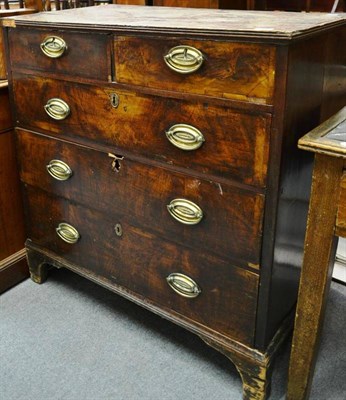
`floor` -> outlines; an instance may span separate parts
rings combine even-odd
[[[28,279],[0,296],[0,400],[7,400],[170,400],[177,399],[204,400],[241,400],[241,380],[234,366],[223,356],[207,346],[196,336],[160,318],[114,294],[66,270],[53,270],[47,282],[39,286]],[[311,400],[345,400],[346,386],[346,287],[333,282],[329,300],[325,328],[311,396]],[[287,343],[275,365],[271,400],[285,400],[289,347]]]

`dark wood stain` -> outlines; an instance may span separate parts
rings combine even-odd
[[[135,92],[124,91],[110,86],[100,87],[15,74],[15,79],[13,87],[16,104],[16,119],[21,126],[45,131],[80,141],[88,140],[106,144],[118,152],[124,151],[138,154],[161,161],[173,166],[180,166],[254,185],[265,186],[269,148],[268,141],[270,122],[270,114],[254,115],[234,111],[230,108],[213,106],[206,104],[142,95]],[[166,137],[165,132],[172,126],[179,123],[191,125],[200,130],[205,137],[205,142],[202,147],[194,151],[184,151],[173,146]],[[46,114],[43,107],[49,99],[59,97],[70,105],[71,113],[64,121],[55,121]],[[119,96],[119,105],[116,109],[112,107],[110,97],[113,92]],[[39,92],[40,96],[35,95]]]
[[[88,270],[112,280],[117,284],[136,292],[161,305],[165,306],[198,322],[238,340],[242,340],[250,346],[253,341],[258,277],[256,274],[234,267],[228,263],[212,256],[202,250],[197,253],[162,239],[147,231],[131,225],[126,221],[128,217],[104,214],[48,194],[35,188],[27,187],[26,196],[29,213],[28,220],[28,234],[30,239],[41,246],[49,249],[69,261],[82,266]],[[166,278],[171,272],[179,272],[189,276],[197,282],[203,292],[195,299],[182,298],[167,285]],[[67,222],[77,228],[81,236],[80,241],[74,245],[64,243],[56,234],[55,229],[60,222]],[[123,236],[118,238],[113,230],[116,223],[121,223],[123,230]],[[210,274],[211,269],[216,273]]]
[[[190,329],[235,362],[243,378],[244,399],[264,399],[269,395],[271,366],[275,351],[289,331],[289,323],[284,322],[294,308],[302,256],[311,169],[311,159],[296,148],[298,138],[337,110],[345,100],[345,92],[338,83],[344,57],[338,54],[338,37],[344,37],[346,16],[294,13],[252,13],[219,10],[110,6],[42,14],[5,21],[11,52],[16,54],[9,71],[18,136],[22,180],[26,195],[26,220],[30,239],[27,244],[33,281],[40,283],[46,276],[44,262],[69,268]],[[178,44],[192,45],[202,51],[206,60],[199,70],[189,75],[178,75],[165,66],[162,55]],[[206,140],[197,151],[185,152],[172,146],[164,136],[167,128],[180,123],[192,125],[202,132]],[[196,226],[184,226],[169,216],[166,206],[172,199],[182,197],[199,204],[206,217]],[[168,287],[165,278],[171,272],[186,273],[200,285],[203,293],[191,301],[180,297]],[[50,32],[62,34],[69,44],[69,51],[58,61],[40,60],[39,41]],[[66,182],[55,181],[46,173],[45,166],[52,158],[61,159],[72,166],[73,176]],[[53,121],[43,110],[48,99],[59,97],[70,105],[70,114],[64,121]],[[72,223],[80,232],[81,238],[75,246],[62,242],[54,232],[59,222]],[[124,235],[118,236],[113,228],[120,223]],[[113,93],[119,95],[119,104],[110,104]],[[100,66],[93,75],[94,62]],[[26,56],[26,43],[32,54]]]
[[[104,212],[126,216],[126,219],[145,228],[156,232],[167,239],[199,249],[205,247],[211,252],[224,257],[239,259],[258,266],[260,251],[264,196],[247,191],[238,191],[231,186],[194,178],[181,174],[173,173],[164,169],[138,163],[127,158],[119,162],[119,172],[113,171],[112,166],[113,158],[103,153],[42,137],[20,130],[18,136],[22,180],[27,183],[85,205],[92,205],[92,207]],[[172,218],[167,211],[167,205],[175,198],[183,198],[194,202],[203,210],[204,216],[201,222],[194,226],[186,226]],[[56,181],[47,173],[46,166],[50,161],[57,158],[68,164],[73,172],[73,176],[65,182]],[[31,158],[35,152],[35,159]]]
[[[108,36],[104,34],[94,34],[91,36],[87,34],[64,31],[54,29],[49,30],[15,29],[9,37],[9,44],[11,56],[10,60],[12,69],[21,68],[28,68],[36,72],[45,71],[69,75],[74,74],[83,77],[108,82],[110,75],[110,57],[108,49]],[[47,57],[40,48],[40,44],[49,36],[57,36],[61,38],[66,42],[67,48],[66,52],[60,57],[55,59]]]

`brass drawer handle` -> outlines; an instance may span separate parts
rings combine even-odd
[[[166,279],[169,285],[175,292],[184,297],[191,298],[195,298],[202,292],[198,285],[194,280],[187,276],[183,274],[179,273],[171,273]]]
[[[202,65],[204,60],[204,56],[199,50],[195,48],[190,46],[181,45],[171,48],[169,51],[164,57],[164,61],[170,69],[181,74],[188,74],[197,71]]]
[[[189,200],[183,199],[173,199],[167,207],[168,211],[172,217],[178,221],[183,224],[190,225],[196,225],[202,220],[203,216],[203,212],[201,208],[197,205]]]
[[[182,150],[188,151],[195,150],[201,147],[205,139],[202,133],[196,128],[190,125],[184,124],[177,124],[170,127],[168,131],[166,131],[166,136],[170,142],[176,147]]]
[[[48,173],[55,179],[61,181],[65,181],[69,179],[72,175],[73,173],[69,165],[60,160],[51,160],[46,166]]]
[[[45,104],[44,108],[46,112],[52,119],[57,120],[63,120],[67,118],[69,116],[70,112],[70,108],[66,102],[61,99],[57,98],[53,98],[48,100],[46,106]]]
[[[43,53],[47,56],[51,58],[58,58],[62,56],[67,49],[67,46],[65,41],[61,38],[57,36],[49,36],[44,39],[44,40],[40,45],[40,47]]]
[[[58,227],[56,228],[56,232],[61,239],[67,243],[72,244],[77,243],[80,238],[80,235],[76,228],[67,223],[59,223]]]

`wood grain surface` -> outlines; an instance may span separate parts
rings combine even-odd
[[[17,114],[16,118],[18,126],[50,132],[82,143],[102,143],[113,148],[115,152],[136,154],[159,161],[171,167],[177,166],[198,171],[203,174],[210,174],[248,184],[262,187],[266,186],[266,180],[269,149],[270,114],[259,115],[236,112],[230,108],[210,106],[207,101],[202,103],[183,101],[159,97],[142,95],[131,91],[125,91],[111,86],[99,87],[30,76],[15,75],[13,86]],[[185,151],[177,148],[168,141],[165,132],[172,126],[179,123],[191,125],[200,130],[206,139],[201,148],[194,151]],[[44,106],[49,99],[58,97],[69,104],[71,113],[64,121],[56,121],[49,117],[44,110]],[[119,106],[115,108],[111,106],[110,96],[113,92],[119,96]]]
[[[115,64],[115,81],[137,85],[214,96],[267,104],[272,104],[272,100],[274,81],[275,57],[275,48],[270,46],[251,44],[208,41],[202,41],[175,39],[141,38],[130,36],[117,36],[114,42]],[[203,55],[204,61],[199,70],[188,74],[181,74],[172,70],[165,64],[164,57],[173,48],[180,45],[190,46],[199,50]]]
[[[243,264],[259,265],[264,196],[247,191],[241,191],[231,186],[207,180],[198,179],[133,161],[129,156],[119,162],[119,172],[112,169],[113,158],[107,154],[32,134],[20,130],[18,137],[22,181],[86,206],[91,205],[95,208],[110,215],[121,215],[129,221],[170,240],[196,249],[207,248],[210,252],[226,258],[244,260]],[[203,210],[204,216],[199,224],[192,226],[185,225],[175,220],[167,211],[167,205],[175,198],[182,198],[194,202]],[[62,182],[57,181],[48,174],[45,166],[53,159],[59,159],[69,165],[73,172],[73,176],[69,180]],[[31,158],[34,151],[36,158]]]
[[[308,399],[322,330],[322,326],[335,258],[336,242],[334,235],[335,227],[335,218],[337,210],[340,188],[339,183],[343,167],[343,159],[331,157],[323,154],[316,154],[315,159],[310,203],[304,251],[304,257],[300,283],[292,348],[290,362],[287,400],[301,400]]]
[[[338,202],[338,207],[336,223],[336,234],[343,237],[346,237],[346,172],[344,172],[342,177],[340,181],[340,196]],[[346,160],[344,163],[344,170],[346,170]]]
[[[133,227],[125,217],[100,213],[96,211],[33,188],[27,187],[26,194],[28,209],[28,228],[29,238],[39,245],[52,251],[61,257],[80,266],[95,275],[109,279],[115,283],[142,295],[160,305],[165,306],[221,333],[251,345],[253,341],[256,306],[258,277],[256,274],[234,267],[228,263],[212,256],[202,250],[196,252],[182,246],[178,246],[138,227]],[[196,281],[202,290],[201,294],[194,299],[183,298],[177,294],[167,285],[166,278],[171,272],[178,272],[187,275]],[[80,240],[74,245],[65,243],[56,235],[55,227],[62,221],[70,223],[77,228],[81,236]],[[120,222],[123,228],[123,237],[116,237],[113,224]]]
[[[26,68],[36,72],[42,71],[70,75],[72,74],[80,77],[107,82],[110,77],[110,71],[111,63],[107,35],[103,34],[94,34],[65,32],[54,29],[43,30],[23,29],[15,29],[9,37],[11,67],[14,71],[18,68]],[[60,58],[50,58],[42,52],[40,45],[48,36],[57,36],[63,39],[68,47],[66,51]]]
[[[108,5],[104,7],[89,7],[71,10],[65,10],[18,17],[14,20],[3,21],[5,25],[12,26],[37,26],[46,27],[51,23],[58,27],[82,27],[99,30],[114,31],[118,30],[148,32],[152,31],[170,33],[174,32],[180,35],[190,34],[220,34],[235,37],[258,37],[272,39],[290,39],[316,33],[336,25],[346,25],[346,16],[342,14],[336,14],[332,15],[312,13],[311,14],[282,12],[275,13],[275,19],[272,12],[258,11],[228,10],[194,9],[193,18],[191,18],[191,10],[184,8],[148,7],[136,6]]]

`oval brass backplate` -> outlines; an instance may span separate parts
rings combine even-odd
[[[171,273],[166,279],[169,285],[175,292],[184,297],[190,298],[194,298],[198,296],[201,292],[201,290],[196,282],[191,278],[183,274],[179,273]]]
[[[62,56],[67,49],[67,45],[65,41],[61,38],[57,36],[49,36],[44,39],[44,40],[40,45],[40,47],[42,51],[47,57],[52,58],[58,58]]]
[[[61,239],[67,243],[72,244],[73,244],[77,243],[80,238],[80,235],[76,228],[75,228],[71,225],[67,223],[59,223],[58,227],[56,228],[56,232]]]
[[[168,53],[164,56],[164,60],[168,67],[174,71],[181,74],[188,74],[196,71],[202,66],[204,59],[203,54],[197,49],[193,47],[185,45],[180,45],[170,49]]]
[[[61,181],[65,181],[69,179],[72,175],[73,173],[69,165],[62,161],[53,159],[46,166],[46,168],[49,174],[55,179]]]
[[[69,116],[70,112],[70,108],[68,104],[63,100],[59,98],[52,98],[47,101],[47,102],[44,108],[46,112],[52,119],[57,120],[63,120],[67,118]]]
[[[195,225],[199,223],[203,218],[203,212],[201,208],[196,204],[191,201],[184,199],[180,199],[178,198],[171,201],[167,206],[168,211],[171,216],[179,222],[183,224],[190,225]]]
[[[187,151],[195,150],[201,147],[205,140],[203,134],[196,128],[190,125],[184,124],[175,124],[169,128],[166,132],[166,136],[169,141],[176,147],[182,150]]]

